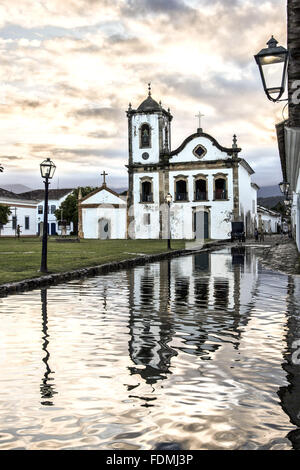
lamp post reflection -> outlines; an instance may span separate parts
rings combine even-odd
[[[54,389],[54,384],[49,383],[53,378],[49,376],[53,373],[50,368],[49,363],[50,354],[47,348],[49,344],[48,324],[47,303],[47,289],[43,288],[41,291],[42,315],[42,324],[43,340],[44,340],[42,348],[46,355],[42,359],[45,365],[46,369],[40,387],[41,398],[42,398],[41,404],[45,406],[53,406],[53,401],[51,400],[56,393]]]

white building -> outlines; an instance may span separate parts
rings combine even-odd
[[[67,188],[69,189],[49,189],[48,210],[48,234],[53,235],[60,234],[61,231],[58,225],[58,221],[55,216],[55,212],[60,206],[62,202],[66,199],[68,195],[72,193],[73,189]],[[27,192],[18,195],[28,199],[37,201],[36,214],[36,221],[35,236],[36,234],[40,235],[44,217],[44,200],[45,194],[44,190],[35,190]],[[71,223],[67,231],[68,236],[73,229],[73,223]],[[63,221],[63,212],[61,215]]]
[[[300,250],[300,127],[291,127],[289,121],[283,121],[276,126],[278,140],[278,144],[282,170],[283,180],[290,183],[290,194],[292,202],[291,211],[292,232],[299,252]]]
[[[110,189],[104,183],[101,187],[81,199],[79,197],[79,233],[81,238],[96,239],[122,239],[126,238],[127,209],[126,202],[126,197],[121,196]]]
[[[171,151],[171,127],[172,115],[153,99],[149,90],[149,95],[135,111],[130,104],[128,109],[129,155],[128,169],[129,177],[128,204],[128,237],[133,238],[166,238],[168,233],[166,197],[169,192],[172,196],[171,213],[170,221],[172,238],[183,239],[193,239],[200,229],[204,238],[219,239],[229,239],[231,230],[231,221],[244,221],[247,235],[253,234],[257,212],[257,186],[252,183],[251,177],[254,172],[245,159],[238,156],[241,151],[238,147],[234,136],[232,147],[228,148],[221,146],[214,137],[206,133],[199,127],[195,133],[187,137],[177,149]]]
[[[9,206],[11,212],[8,223],[2,226],[0,224],[0,236],[17,236],[17,226],[20,225],[21,236],[36,236],[37,216],[37,206],[38,202],[34,200],[30,200],[21,195],[17,195],[9,191],[0,188],[0,205]]]
[[[281,214],[275,211],[269,209],[262,206],[258,206],[257,210],[258,216],[258,228],[264,232],[267,233],[278,233],[278,229],[282,226],[282,219]]]

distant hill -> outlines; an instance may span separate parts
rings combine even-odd
[[[122,187],[118,188],[111,188],[112,190],[119,194],[120,194],[128,190],[128,188],[126,187]]]
[[[277,205],[278,202],[284,202],[284,197],[282,196],[276,196],[272,197],[258,197],[257,204],[270,209]]]
[[[261,187],[258,191],[258,198],[267,198],[277,196],[282,196],[282,194],[278,185],[272,185],[274,186],[269,186]]]
[[[18,194],[26,192],[33,190],[32,189],[24,185],[20,184],[13,184],[9,185],[1,185],[1,188],[16,194]]]

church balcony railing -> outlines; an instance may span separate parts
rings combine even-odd
[[[141,198],[140,202],[145,203],[152,203],[153,201],[153,193],[148,193],[150,194],[141,194]]]
[[[214,200],[227,200],[228,198],[228,192],[225,190],[217,190],[215,191],[214,192]]]
[[[197,201],[206,201],[207,199],[207,194],[206,192],[196,191],[194,194],[194,200]]]
[[[187,201],[188,199],[188,193],[176,193],[175,196],[175,201]]]

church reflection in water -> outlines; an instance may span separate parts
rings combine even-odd
[[[238,348],[240,339],[240,327],[248,323],[251,307],[252,297],[256,287],[258,276],[257,259],[247,255],[244,247],[238,247],[227,250],[210,253],[204,252],[191,256],[142,267],[128,272],[130,323],[129,353],[134,365],[130,369],[131,374],[139,374],[148,384],[153,384],[171,374],[170,368],[172,357],[178,354],[178,351],[199,356],[202,360],[210,360],[212,353],[219,349],[221,345],[217,335],[227,336],[234,348]],[[171,345],[176,341],[176,348]]]
[[[244,247],[234,247],[214,252],[206,252],[134,268],[123,274],[127,277],[128,303],[126,297],[126,311],[128,304],[129,332],[128,348],[131,364],[128,368],[131,375],[139,376],[143,382],[154,387],[172,374],[172,365],[179,354],[193,356],[201,361],[214,361],[214,356],[225,344],[239,353],[241,341],[245,339],[245,331],[250,321],[257,321],[257,312],[253,314],[259,306],[259,300],[271,297],[272,282],[268,279],[269,273],[260,266],[254,250],[250,250]],[[286,383],[278,389],[279,404],[295,428],[287,436],[294,449],[300,450],[300,366],[295,360],[300,361],[300,276],[281,276],[280,284],[283,292],[282,305],[282,314],[284,329],[283,343],[284,351],[281,365],[286,377]],[[52,406],[56,392],[53,377],[54,372],[50,366],[50,341],[47,306],[47,289],[41,289],[41,302],[42,358],[44,370],[40,385],[41,405]],[[102,309],[105,313],[109,312],[109,300],[113,292],[101,277],[101,295]],[[84,299],[95,301],[95,297],[85,297],[84,280],[81,294]],[[127,336],[125,344],[127,349]]]

